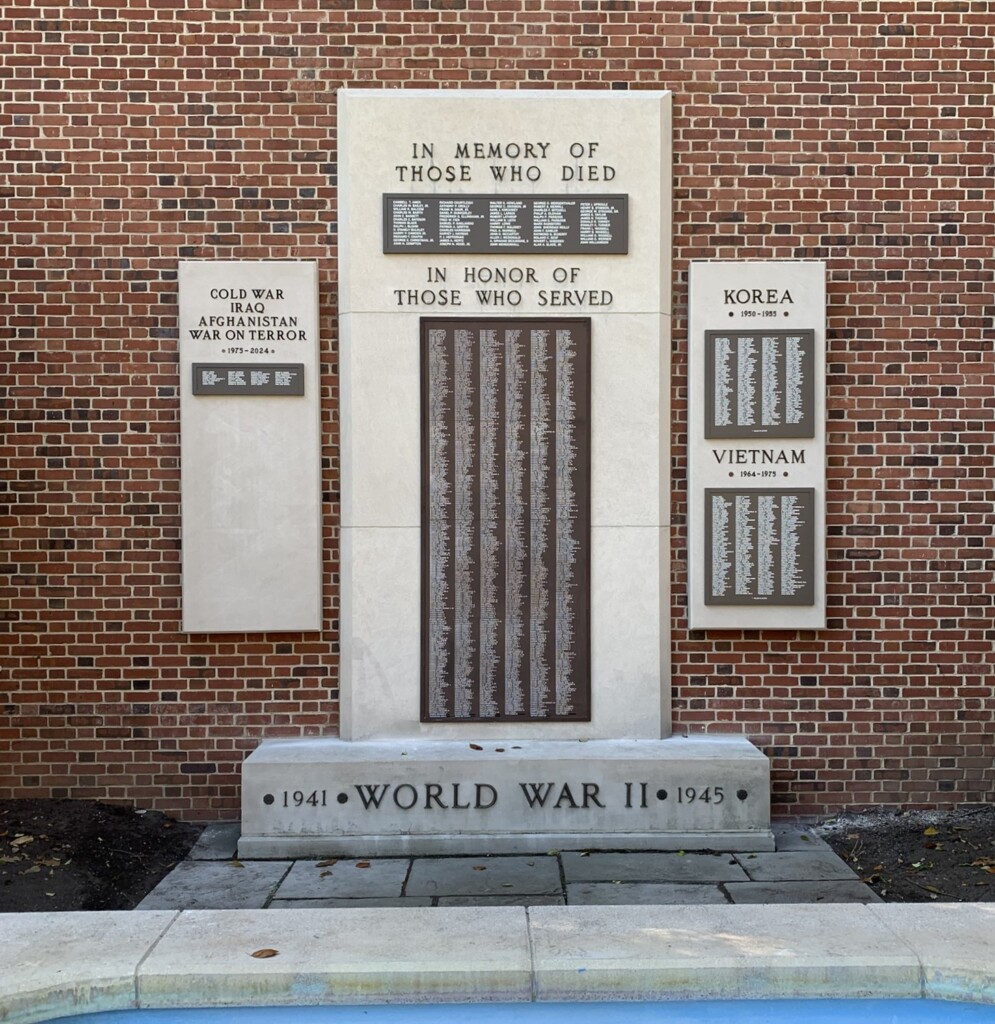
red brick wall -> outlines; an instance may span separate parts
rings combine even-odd
[[[337,717],[337,388],[335,322],[335,89],[347,85],[675,90],[675,356],[674,705],[678,729],[748,732],[773,757],[775,811],[800,814],[873,804],[939,805],[990,798],[995,784],[992,687],[995,400],[993,265],[994,3],[833,0],[107,0],[90,5],[7,0],[0,5],[2,257],[8,283],[0,300],[0,333],[9,362],[2,447],[3,575],[0,724],[4,794],[95,797],[159,808],[193,819],[237,816],[239,761],[263,736],[335,733]],[[322,266],[326,627],[322,635],[182,636],[179,625],[178,386],[176,354],[177,258],[318,258]],[[828,262],[828,629],[817,632],[688,632],[685,627],[685,295],[690,258],[821,258]]]

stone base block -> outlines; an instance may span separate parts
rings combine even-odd
[[[531,741],[342,740],[330,739],[266,741],[243,764],[241,857],[253,858],[508,853],[541,853],[553,848],[770,851],[775,848],[770,826],[769,761],[741,737],[675,737],[663,740]]]

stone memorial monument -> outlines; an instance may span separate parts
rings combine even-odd
[[[179,345],[181,389],[182,583],[183,630],[190,632],[316,631],[321,629],[321,521],[317,266],[313,262],[184,260],[179,265]]]
[[[824,544],[825,447],[825,265],[817,261],[698,261],[691,264],[689,279],[689,622],[692,628],[748,628],[809,629],[825,627]]]
[[[339,95],[339,280],[342,478],[340,739],[265,741],[244,763],[241,853],[246,856],[542,851],[552,847],[770,849],[768,760],[741,736],[671,736],[670,709],[670,93],[607,93],[343,90]],[[782,496],[778,515],[793,515]]]

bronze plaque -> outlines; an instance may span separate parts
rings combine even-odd
[[[816,516],[814,489],[713,489],[705,488],[705,605],[811,605],[815,603],[815,538]]]
[[[305,364],[213,363],[193,363],[192,368],[192,395],[254,396],[303,396],[305,392]]]
[[[590,319],[425,319],[421,320],[422,521],[422,722],[445,722],[590,720],[590,384],[591,334]]]
[[[392,193],[383,195],[383,253],[461,254],[522,253],[589,254],[615,255],[628,253],[628,196],[624,194],[476,194]]]
[[[810,438],[815,436],[815,339],[813,330],[717,330],[705,332],[705,438]]]

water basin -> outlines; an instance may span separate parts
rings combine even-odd
[[[712,1024],[945,1024],[995,1024],[995,1006],[927,999],[787,1000],[715,1000],[637,1003],[540,1003],[268,1007],[113,1011],[59,1018],[57,1024],[512,1024]]]

